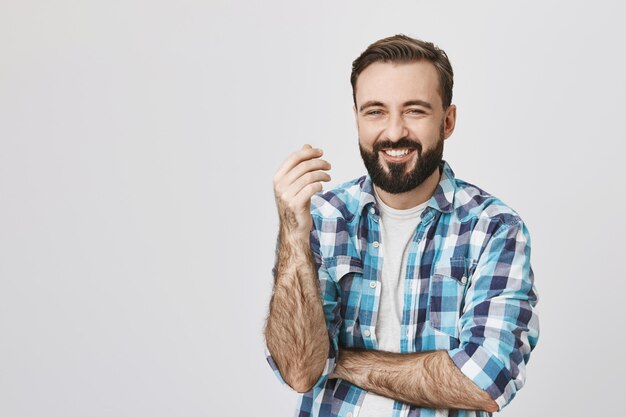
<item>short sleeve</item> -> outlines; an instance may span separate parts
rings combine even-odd
[[[524,224],[520,221],[510,224],[503,223],[491,237],[480,257],[471,279],[472,280],[465,297],[465,307],[459,323],[460,329],[460,347],[449,351],[449,355],[458,368],[478,386],[489,394],[501,409],[509,403],[525,383],[526,365],[539,337],[539,322],[534,308],[538,300],[533,273],[530,263],[530,237]]]

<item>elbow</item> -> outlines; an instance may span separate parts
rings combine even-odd
[[[311,391],[314,385],[308,383],[304,381],[299,381],[295,383],[288,383],[292,389],[301,394]]]
[[[299,393],[305,393],[311,391],[320,381],[325,372],[327,366],[328,360],[325,355],[321,356],[315,360],[304,361],[300,360],[295,363],[291,363],[287,370],[285,380],[290,387]]]
[[[300,375],[293,377],[289,377],[285,379],[285,382],[294,390],[299,393],[305,393],[311,391],[321,376],[321,374],[313,376],[314,375],[303,375],[301,372]]]
[[[324,360],[314,366],[310,364],[303,362],[291,365],[286,373],[285,381],[291,388],[299,393],[305,393],[311,391],[315,385],[319,382],[323,375],[326,365],[326,358]]]
[[[268,345],[268,351],[271,355],[274,351],[272,358],[275,365],[275,370],[279,375],[282,382],[293,390],[299,393],[305,393],[311,391],[314,387],[322,382],[325,371],[329,365],[329,350],[328,346],[321,349],[315,348],[289,349],[285,349],[281,346],[275,347]]]
[[[498,411],[499,411],[500,407],[498,405],[494,400],[490,398],[490,399],[486,401],[483,405],[482,410],[490,413],[494,413]]]

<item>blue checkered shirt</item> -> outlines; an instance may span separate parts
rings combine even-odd
[[[530,240],[527,228],[517,214],[498,199],[470,184],[456,178],[449,165],[444,160],[440,182],[423,213],[410,245],[404,283],[404,305],[401,323],[401,352],[406,353],[445,350],[461,371],[494,399],[501,409],[510,402],[524,383],[530,353],[537,343],[539,332],[538,318],[534,310],[537,300],[530,260]],[[325,369],[312,390],[300,396],[296,415],[302,417],[357,417],[366,391],[342,379],[327,379],[334,367],[339,347],[377,350],[376,328],[381,286],[369,284],[380,281],[383,265],[380,226],[380,213],[369,176],[365,176],[313,197],[311,210],[314,226],[311,236],[311,246],[317,267],[322,299],[331,345]],[[434,410],[395,401],[393,417],[488,416],[487,412],[463,410]],[[267,360],[279,379],[285,383],[266,346]]]

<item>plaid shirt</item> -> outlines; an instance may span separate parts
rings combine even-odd
[[[401,353],[445,350],[461,371],[496,401],[500,409],[510,402],[525,382],[525,366],[539,336],[538,318],[533,309],[537,301],[530,261],[530,238],[526,227],[518,215],[499,200],[476,187],[456,178],[447,162],[442,162],[442,173],[439,185],[423,213],[410,245],[404,285],[404,305],[401,323]],[[317,266],[322,299],[331,346],[324,372],[311,391],[301,395],[296,415],[301,417],[318,416],[357,417],[366,391],[341,379],[328,379],[336,360],[339,346],[377,350],[376,327],[381,289],[382,255],[379,211],[369,176],[365,176],[313,197],[311,209],[314,225],[311,235],[311,246]],[[488,416],[487,412],[420,408],[395,400],[393,417]],[[279,379],[284,382],[266,346],[267,360]]]

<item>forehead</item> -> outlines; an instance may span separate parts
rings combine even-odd
[[[423,100],[432,103],[433,107],[442,105],[439,89],[439,80],[437,72],[433,64],[428,61],[423,60],[415,62],[404,63],[386,62],[377,62],[370,65],[363,70],[357,79],[356,86],[356,98],[357,108],[360,104],[371,100],[378,101],[390,105],[398,104],[413,100]]]

